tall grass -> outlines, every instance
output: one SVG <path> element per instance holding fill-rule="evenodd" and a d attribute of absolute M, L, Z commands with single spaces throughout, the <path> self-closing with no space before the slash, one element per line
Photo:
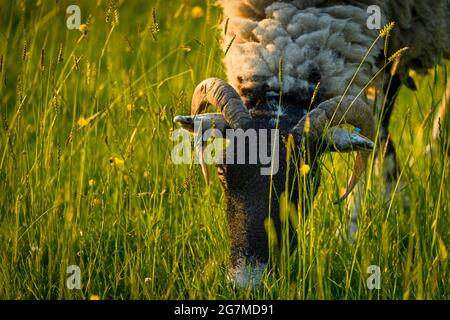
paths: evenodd
<path fill-rule="evenodd" d="M 0 54 L 2 58 L 0 93 L 1 126 L 0 171 L 0 299 L 87 299 L 93 294 L 105 299 L 243 299 L 247 298 L 298 299 L 450 299 L 450 277 L 448 265 L 449 229 L 449 150 L 423 152 L 431 137 L 433 115 L 440 101 L 447 76 L 445 68 L 437 68 L 424 77 L 414 76 L 419 88 L 416 93 L 403 88 L 392 119 L 392 137 L 398 148 L 402 181 L 391 202 L 383 198 L 384 181 L 374 173 L 359 220 L 360 228 L 354 245 L 335 234 L 344 229 L 351 219 L 345 205 L 332 205 L 339 190 L 344 187 L 353 156 L 335 155 L 325 157 L 322 183 L 309 215 L 299 215 L 299 246 L 292 255 L 282 253 L 278 276 L 266 279 L 264 288 L 254 291 L 234 289 L 227 279 L 229 240 L 223 194 L 217 181 L 208 188 L 202 180 L 200 168 L 193 166 L 175 166 L 171 160 L 172 115 L 190 112 L 189 98 L 195 85 L 208 76 L 224 77 L 218 27 L 220 12 L 211 1 L 148 1 L 142 2 L 78 1 L 88 31 L 68 30 L 65 25 L 68 1 L 0 1 Z M 368 265 L 379 265 L 382 271 L 381 290 L 369 290 L 366 285 Z M 82 290 L 69 290 L 66 286 L 68 265 L 78 265 L 81 270 Z M 190 12 L 194 4 L 202 7 L 204 15 L 195 19 Z M 448 147 L 448 128 L 443 128 L 444 145 Z"/>

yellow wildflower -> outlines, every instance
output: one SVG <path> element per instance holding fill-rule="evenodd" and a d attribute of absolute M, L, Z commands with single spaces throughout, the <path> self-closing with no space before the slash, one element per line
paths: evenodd
<path fill-rule="evenodd" d="M 301 162 L 300 169 L 300 176 L 302 176 L 302 177 L 307 175 L 310 171 L 310 166 L 306 164 L 302 163 Z"/>
<path fill-rule="evenodd" d="M 191 14 L 192 18 L 197 19 L 202 18 L 204 15 L 204 10 L 199 6 L 194 6 L 191 11 Z"/>
<path fill-rule="evenodd" d="M 86 35 L 88 33 L 88 29 L 87 24 L 81 24 L 79 28 L 80 32 L 84 35 Z"/>
<path fill-rule="evenodd" d="M 89 123 L 90 122 L 83 117 L 80 117 L 77 123 L 80 129 L 81 128 L 82 128 L 88 125 Z"/>
<path fill-rule="evenodd" d="M 87 126 L 89 124 L 98 118 L 98 117 L 101 113 L 102 112 L 97 112 L 97 113 L 93 115 L 88 118 L 87 119 L 82 116 L 83 117 L 80 117 L 77 123 L 80 129 Z"/>
<path fill-rule="evenodd" d="M 125 161 L 122 159 L 116 157 L 112 157 L 110 160 L 110 164 L 116 168 L 120 170 L 123 170 L 124 168 Z"/>

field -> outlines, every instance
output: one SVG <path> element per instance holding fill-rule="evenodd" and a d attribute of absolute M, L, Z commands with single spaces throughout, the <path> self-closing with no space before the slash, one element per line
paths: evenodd
<path fill-rule="evenodd" d="M 360 229 L 353 245 L 337 234 L 351 219 L 345 204 L 333 205 L 338 190 L 344 188 L 354 155 L 335 155 L 323 159 L 326 170 L 311 213 L 307 216 L 299 215 L 299 245 L 291 256 L 280 255 L 278 276 L 265 278 L 264 287 L 254 291 L 234 288 L 227 280 L 229 239 L 223 192 L 215 175 L 211 186 L 205 185 L 199 165 L 175 165 L 171 162 L 173 115 L 189 113 L 191 92 L 201 80 L 211 76 L 225 77 L 220 40 L 220 11 L 211 0 L 131 1 L 75 1 L 81 8 L 81 29 L 69 30 L 66 25 L 68 6 L 75 3 L 64 1 L 0 1 L 0 108 L 1 112 L 0 167 L 0 299 L 392 299 L 450 299 L 448 252 L 450 242 L 449 139 L 448 130 L 441 129 L 442 147 L 424 152 L 431 140 L 434 114 L 440 103 L 446 83 L 448 67 L 438 67 L 425 75 L 412 75 L 418 87 L 416 92 L 403 88 L 393 116 L 391 128 L 401 164 L 401 177 L 391 202 L 382 196 L 383 180 L 373 171 L 359 222 Z M 370 290 L 366 284 L 370 264 L 381 268 L 381 289 Z M 67 288 L 67 266 L 77 265 L 81 273 L 80 290 Z"/>

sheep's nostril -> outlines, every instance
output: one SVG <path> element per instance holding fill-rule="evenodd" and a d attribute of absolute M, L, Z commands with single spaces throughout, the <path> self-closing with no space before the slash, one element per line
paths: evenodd
<path fill-rule="evenodd" d="M 182 116 L 178 115 L 180 116 L 175 116 L 173 120 L 174 123 L 178 123 L 182 125 L 185 124 L 193 124 L 193 118 L 190 116 Z"/>
<path fill-rule="evenodd" d="M 192 116 L 183 116 L 179 115 L 174 117 L 173 122 L 178 124 L 184 129 L 190 131 L 192 131 L 194 127 L 194 120 Z"/>
<path fill-rule="evenodd" d="M 371 150 L 374 148 L 374 143 L 370 140 L 369 140 L 357 135 L 352 135 L 351 138 L 353 145 L 357 146 L 362 149 L 366 149 Z"/>

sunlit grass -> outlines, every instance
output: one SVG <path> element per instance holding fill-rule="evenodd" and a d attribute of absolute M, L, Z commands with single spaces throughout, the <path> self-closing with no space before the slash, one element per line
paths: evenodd
<path fill-rule="evenodd" d="M 425 77 L 414 76 L 419 88 L 417 92 L 403 88 L 393 116 L 391 130 L 402 168 L 402 181 L 391 203 L 383 197 L 384 181 L 373 172 L 363 211 L 359 218 L 360 228 L 354 245 L 336 234 L 345 229 L 351 219 L 344 204 L 332 205 L 347 181 L 353 155 L 325 156 L 322 183 L 309 215 L 297 212 L 299 243 L 293 254 L 280 253 L 277 275 L 266 278 L 264 288 L 255 292 L 234 289 L 227 279 L 229 241 L 223 193 L 216 178 L 210 188 L 205 185 L 199 167 L 173 164 L 170 157 L 173 115 L 190 113 L 190 94 L 197 83 L 210 76 L 225 77 L 218 28 L 220 13 L 211 1 L 167 1 L 125 2 L 119 6 L 117 19 L 107 1 L 81 1 L 83 30 L 68 30 L 65 25 L 67 1 L 0 1 L 0 54 L 3 58 L 0 76 L 1 132 L 0 165 L 0 299 L 90 299 L 168 299 L 189 298 L 220 299 L 251 298 L 294 299 L 450 299 L 450 275 L 448 271 L 449 224 L 449 151 L 423 152 L 431 140 L 434 113 L 441 99 L 447 76 L 444 68 L 438 68 Z M 66 267 L 77 264 L 82 270 L 82 290 L 67 290 Z M 379 265 L 382 271 L 381 290 L 368 290 L 366 284 L 368 265 Z M 443 131 L 444 145 L 448 146 L 448 129 Z M 293 220 L 292 208 L 285 208 Z M 403 204 L 406 195 L 410 206 Z"/>

